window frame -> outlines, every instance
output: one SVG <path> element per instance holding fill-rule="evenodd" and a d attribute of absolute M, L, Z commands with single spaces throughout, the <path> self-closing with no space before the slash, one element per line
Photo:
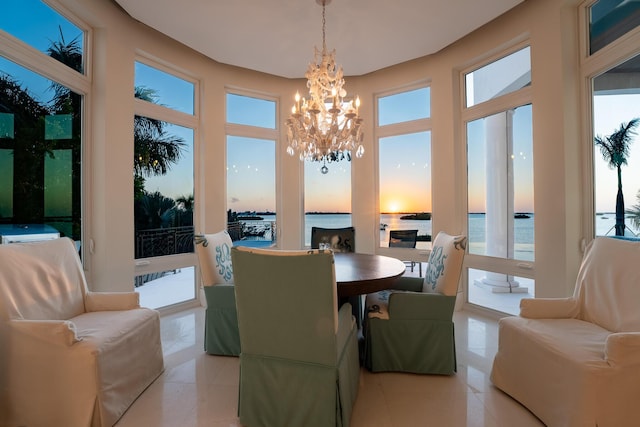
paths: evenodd
<path fill-rule="evenodd" d="M 589 53 L 589 7 L 598 0 L 586 0 L 579 6 L 580 56 L 579 67 L 580 81 L 581 115 L 583 119 L 582 133 L 584 144 L 582 154 L 583 173 L 582 178 L 583 197 L 582 214 L 582 248 L 586 247 L 587 243 L 594 239 L 596 234 L 595 183 L 595 152 L 593 144 L 594 137 L 593 96 L 592 82 L 594 78 L 636 56 L 640 55 L 640 25 L 592 54 Z M 625 201 L 625 207 L 630 207 L 634 201 Z"/>
<path fill-rule="evenodd" d="M 402 248 L 381 246 L 380 237 L 380 220 L 381 216 L 380 203 L 380 140 L 384 138 L 429 132 L 430 136 L 430 145 L 431 159 L 433 159 L 433 148 L 434 142 L 433 138 L 431 97 L 431 79 L 425 79 L 409 84 L 387 89 L 380 92 L 374 93 L 374 155 L 375 201 L 375 209 L 376 221 L 372 231 L 375 238 L 375 251 L 379 254 L 390 256 L 409 261 L 423 262 L 422 256 L 425 252 L 425 248 Z M 379 126 L 379 99 L 425 88 L 430 88 L 429 96 L 430 112 L 429 117 Z M 434 208 L 432 199 L 432 230 L 434 222 L 433 215 Z M 431 185 L 433 185 L 433 177 L 431 177 Z"/>
<path fill-rule="evenodd" d="M 221 153 L 224 159 L 225 169 L 229 168 L 227 162 L 228 156 L 227 145 L 229 136 L 274 141 L 275 166 L 275 211 L 276 217 L 275 226 L 276 230 L 275 243 L 275 247 L 279 247 L 281 235 L 281 217 L 279 195 L 281 192 L 280 166 L 281 164 L 279 151 L 280 147 L 280 116 L 279 112 L 280 100 L 278 96 L 265 92 L 255 91 L 233 86 L 225 86 L 224 95 L 224 107 L 223 111 L 224 117 L 223 121 L 224 125 L 224 144 L 220 147 Z M 227 122 L 227 95 L 229 94 L 273 102 L 275 106 L 275 128 L 270 128 Z M 225 171 L 224 176 L 224 196 L 225 212 L 229 210 L 228 201 L 228 189 L 227 174 Z M 225 214 L 225 228 L 227 225 L 227 220 Z"/>
<path fill-rule="evenodd" d="M 467 131 L 468 123 L 512 109 L 530 104 L 534 109 L 532 83 L 516 91 L 499 96 L 469 107 L 466 106 L 466 75 L 474 71 L 531 45 L 531 41 L 527 39 L 518 41 L 510 46 L 458 70 L 459 94 L 458 99 L 460 115 L 459 129 L 461 152 L 461 160 L 465 170 L 464 185 L 464 200 L 462 205 L 465 212 L 463 226 L 464 234 L 469 235 L 469 225 L 468 220 L 469 208 L 468 204 L 469 196 L 467 167 L 468 161 L 467 151 L 468 135 Z M 467 253 L 465 257 L 465 268 L 461 278 L 465 296 L 465 303 L 475 305 L 469 301 L 469 289 L 468 270 L 473 269 L 526 278 L 535 280 L 535 256 L 533 261 L 524 261 L 516 259 L 501 258 L 484 255 Z M 534 178 L 536 172 L 534 159 Z"/>
<path fill-rule="evenodd" d="M 194 202 L 198 204 L 196 197 L 199 193 L 198 189 L 199 165 L 196 159 L 200 157 L 201 134 L 200 127 L 200 94 L 201 86 L 199 80 L 176 67 L 172 67 L 165 62 L 153 58 L 140 52 L 135 56 L 132 66 L 133 68 L 135 62 L 139 62 L 187 81 L 194 84 L 194 115 L 189 114 L 160 105 L 151 103 L 134 97 L 134 86 L 131 87 L 131 97 L 133 101 L 133 114 L 131 121 L 136 116 L 144 116 L 188 128 L 193 129 L 193 150 L 194 162 L 193 166 L 194 194 Z M 142 275 L 196 266 L 196 256 L 193 252 L 181 254 L 135 259 L 134 278 Z M 198 275 L 194 275 L 194 291 L 195 299 L 198 300 Z M 197 229 L 199 209 L 195 208 L 193 213 L 194 217 L 194 230 Z"/>

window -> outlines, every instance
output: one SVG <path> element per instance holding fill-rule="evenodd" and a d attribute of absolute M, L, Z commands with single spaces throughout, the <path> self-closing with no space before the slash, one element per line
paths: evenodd
<path fill-rule="evenodd" d="M 45 71 L 50 75 L 59 75 L 61 68 L 50 64 L 52 58 L 77 71 L 82 72 L 84 32 L 42 2 L 28 1 L 10 1 L 3 3 L 3 13 L 0 17 L 0 28 L 42 52 L 41 56 L 18 53 L 15 62 L 0 56 L 0 235 L 9 236 L 15 241 L 15 234 L 25 235 L 30 230 L 38 229 L 53 236 L 66 236 L 76 241 L 79 249 L 82 236 L 82 129 L 84 92 L 77 89 L 81 87 L 88 91 L 90 85 L 86 76 L 67 77 L 74 87 L 62 84 L 54 77 L 50 79 L 42 76 Z M 47 22 L 56 23 L 55 29 L 47 24 L 30 27 L 25 22 L 33 22 L 32 14 L 47 16 Z M 12 42 L 4 32 L 0 30 L 0 44 Z"/>
<path fill-rule="evenodd" d="M 531 84 L 531 74 L 530 51 L 530 47 L 526 47 L 518 51 L 466 74 L 465 79 L 465 83 L 466 107 L 471 107 L 482 103 L 516 91 Z"/>
<path fill-rule="evenodd" d="M 468 172 L 468 243 L 469 253 L 496 257 L 530 261 L 534 261 L 533 167 L 532 154 L 531 105 L 526 105 L 469 122 L 467 128 Z"/>
<path fill-rule="evenodd" d="M 135 62 L 135 80 L 136 98 L 188 114 L 194 114 L 194 84 L 190 82 L 140 62 Z"/>
<path fill-rule="evenodd" d="M 194 195 L 194 146 L 197 123 L 195 104 L 195 84 L 187 79 L 138 61 L 135 65 L 135 83 L 133 94 L 135 99 L 134 134 L 134 232 L 135 260 L 142 260 L 136 263 L 135 285 L 144 305 L 154 308 L 175 304 L 195 299 L 195 279 L 192 267 L 194 258 L 178 256 L 193 253 L 195 200 Z"/>
<path fill-rule="evenodd" d="M 305 212 L 305 229 L 304 242 L 305 246 L 311 246 L 311 227 L 332 228 L 344 228 L 352 225 L 351 202 L 351 161 L 343 160 L 327 164 L 328 172 L 324 175 L 321 170 L 323 163 L 307 161 L 304 162 L 305 186 L 304 194 Z"/>
<path fill-rule="evenodd" d="M 524 297 L 534 295 L 534 281 L 527 274 L 532 270 L 535 255 L 534 234 L 535 228 L 533 170 L 532 104 L 521 104 L 523 99 L 530 98 L 531 72 L 529 46 L 464 74 L 466 109 L 463 110 L 467 151 L 467 204 L 468 214 L 467 231 L 469 256 L 466 263 L 471 267 L 482 266 L 486 268 L 468 268 L 467 295 L 470 303 L 513 314 L 518 314 L 519 298 L 503 298 L 502 294 L 519 294 Z M 515 270 L 523 271 L 522 278 L 517 278 L 511 273 Z"/>
<path fill-rule="evenodd" d="M 640 128 L 640 121 L 635 126 L 627 127 L 632 120 L 640 120 L 640 112 L 637 107 L 640 103 L 640 83 L 631 76 L 640 74 L 640 55 L 629 59 L 620 64 L 593 78 L 593 132 L 596 140 L 602 142 L 593 146 L 595 199 L 595 235 L 617 235 L 640 236 L 640 160 L 640 139 L 636 136 Z M 614 134 L 627 135 L 626 141 L 620 145 L 615 144 L 616 138 L 610 139 Z M 621 191 L 617 192 L 620 185 Z"/>
<path fill-rule="evenodd" d="M 0 28 L 46 55 L 81 73 L 85 71 L 85 34 L 83 30 L 40 0 L 3 0 L 2 5 L 2 14 L 0 14 Z"/>
<path fill-rule="evenodd" d="M 380 247 L 394 246 L 389 244 L 391 231 L 417 229 L 418 233 L 416 248 L 430 248 L 432 228 L 431 181 L 431 145 L 430 118 L 430 87 L 420 87 L 379 97 L 377 102 L 378 110 L 378 165 L 379 221 L 380 225 L 379 236 Z"/>
<path fill-rule="evenodd" d="M 270 246 L 276 243 L 276 135 L 275 131 L 276 115 L 276 101 L 227 92 L 226 100 L 227 132 L 227 220 L 228 230 L 235 245 L 252 246 Z"/>
<path fill-rule="evenodd" d="M 636 1 L 608 0 L 598 0 L 589 7 L 589 53 L 593 54 L 637 27 L 640 22 L 640 4 Z"/>

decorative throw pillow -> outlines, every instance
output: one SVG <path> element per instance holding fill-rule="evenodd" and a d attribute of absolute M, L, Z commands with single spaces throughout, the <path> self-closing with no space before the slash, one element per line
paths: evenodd
<path fill-rule="evenodd" d="M 391 290 L 383 290 L 374 293 L 368 294 L 365 301 L 366 312 L 368 317 L 372 318 L 389 319 L 389 314 L 388 309 L 389 303 L 389 299 L 392 292 Z"/>
<path fill-rule="evenodd" d="M 226 229 L 222 231 L 214 234 L 208 234 L 196 236 L 196 252 L 198 256 L 204 286 L 209 286 L 226 283 L 233 283 L 233 271 L 230 250 L 232 246 L 232 241 Z"/>
<path fill-rule="evenodd" d="M 450 296 L 456 295 L 463 261 L 466 249 L 466 236 L 452 236 L 440 231 L 434 240 L 432 250 L 428 262 L 423 284 L 423 292 L 428 293 L 438 293 Z"/>

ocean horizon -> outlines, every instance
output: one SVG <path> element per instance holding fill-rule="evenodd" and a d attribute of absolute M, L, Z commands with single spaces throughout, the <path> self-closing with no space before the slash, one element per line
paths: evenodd
<path fill-rule="evenodd" d="M 530 212 L 517 212 L 518 218 L 514 218 L 514 239 L 515 251 L 514 258 L 527 261 L 533 261 L 534 253 L 534 230 L 535 214 Z M 380 246 L 388 246 L 389 230 L 398 230 L 417 229 L 419 236 L 432 236 L 432 220 L 401 219 L 402 216 L 417 214 L 413 212 L 405 212 L 401 213 L 381 213 Z M 334 228 L 340 228 L 352 226 L 351 213 L 339 212 L 310 212 L 305 214 L 305 246 L 311 246 L 311 227 Z M 485 254 L 485 234 L 486 230 L 485 213 L 469 213 L 468 217 L 469 225 L 469 253 L 480 254 Z M 615 213 L 611 212 L 597 213 L 595 218 L 596 236 L 614 235 Z M 251 221 L 251 225 L 261 222 L 273 222 L 276 218 L 276 214 L 265 212 L 251 212 L 251 215 L 259 216 L 261 219 L 257 221 Z M 416 247 L 420 249 L 429 249 L 432 244 L 428 241 L 419 241 Z M 633 228 L 630 219 L 627 218 L 627 225 L 636 235 L 640 231 Z M 264 240 L 257 237 L 252 240 Z"/>

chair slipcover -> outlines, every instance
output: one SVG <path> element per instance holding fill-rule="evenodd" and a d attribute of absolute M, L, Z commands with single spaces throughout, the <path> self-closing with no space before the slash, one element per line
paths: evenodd
<path fill-rule="evenodd" d="M 195 239 L 195 247 L 199 262 L 204 292 L 206 300 L 204 349 L 208 354 L 238 356 L 240 352 L 240 342 L 238 330 L 237 315 L 235 299 L 235 292 L 233 282 L 233 271 L 230 250 L 232 246 L 232 241 L 227 231 L 223 230 L 217 233 L 211 234 L 197 235 Z"/>
<path fill-rule="evenodd" d="M 603 237 L 598 237 L 588 245 L 579 271 L 573 296 L 568 298 L 521 299 L 520 316 L 505 317 L 499 321 L 499 342 L 490 379 L 495 385 L 523 404 L 548 426 L 597 426 L 602 427 L 636 425 L 640 416 L 640 321 L 640 243 Z"/>
<path fill-rule="evenodd" d="M 348 427 L 357 393 L 360 373 L 356 327 L 349 303 L 337 309 L 337 292 L 333 254 L 329 251 L 281 251 L 235 247 L 232 251 L 241 344 L 240 365 L 240 385 L 238 411 L 241 424 L 250 427 L 298 426 Z"/>
<path fill-rule="evenodd" d="M 412 277 L 400 277 L 392 290 L 381 291 L 367 296 L 365 305 L 367 314 L 365 326 L 365 366 L 372 371 L 396 371 L 427 374 L 452 374 L 457 371 L 456 362 L 453 316 L 459 280 L 466 248 L 466 236 L 452 236 L 440 231 L 434 240 L 424 279 Z"/>
<path fill-rule="evenodd" d="M 160 338 L 160 324 L 158 311 L 139 307 L 139 294 L 135 292 L 107 293 L 88 292 L 82 267 L 73 241 L 67 237 L 43 242 L 0 245 L 0 426 L 52 427 L 98 427 L 114 425 L 132 403 L 163 372 L 163 356 Z"/>

